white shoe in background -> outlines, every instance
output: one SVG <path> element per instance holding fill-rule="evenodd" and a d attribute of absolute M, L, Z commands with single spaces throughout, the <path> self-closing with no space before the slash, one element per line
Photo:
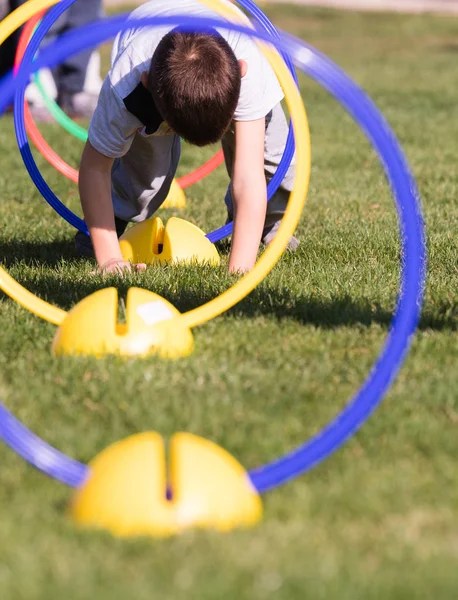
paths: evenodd
<path fill-rule="evenodd" d="M 57 91 L 53 76 L 49 69 L 41 69 L 39 73 L 40 82 L 47 94 L 51 99 L 55 100 L 57 96 Z M 32 81 L 27 87 L 25 97 L 28 102 L 38 107 L 45 107 L 45 103 L 43 98 L 35 83 Z"/>

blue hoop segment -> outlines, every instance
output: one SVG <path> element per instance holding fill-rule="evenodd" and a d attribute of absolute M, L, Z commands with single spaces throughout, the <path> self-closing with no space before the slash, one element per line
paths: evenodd
<path fill-rule="evenodd" d="M 314 467 L 345 443 L 364 423 L 382 400 L 398 372 L 407 354 L 420 316 L 424 293 L 426 256 L 424 226 L 417 188 L 405 157 L 394 134 L 372 101 L 341 69 L 317 51 L 291 36 L 275 40 L 265 33 L 211 19 L 196 19 L 178 16 L 173 18 L 143 19 L 142 24 L 162 26 L 179 24 L 190 29 L 226 27 L 271 43 L 292 57 L 295 64 L 336 98 L 361 127 L 377 152 L 384 167 L 394 195 L 399 217 L 402 251 L 401 286 L 394 318 L 382 351 L 364 384 L 344 410 L 318 434 L 291 453 L 265 466 L 255 469 L 249 473 L 252 482 L 260 493 L 280 485 Z M 38 469 L 70 486 L 79 486 L 88 474 L 88 468 L 51 447 L 28 430 L 4 407 L 0 407 L 0 436 L 10 447 Z M 125 22 L 125 18 L 114 17 L 103 20 L 103 27 L 96 23 L 67 34 L 43 52 L 33 66 L 27 65 L 20 70 L 15 81 L 10 74 L 0 85 L 0 114 L 14 95 L 14 85 L 25 85 L 31 71 L 46 66 L 54 66 L 67 56 L 109 39 L 121 29 L 135 26 L 135 21 Z"/>
<path fill-rule="evenodd" d="M 14 122 L 17 141 L 23 161 L 30 176 L 39 191 L 51 207 L 70 224 L 88 235 L 87 227 L 84 221 L 67 208 L 52 191 L 42 176 L 36 164 L 29 146 L 24 117 L 25 85 L 17 87 L 14 102 Z M 62 0 L 48 12 L 32 37 L 24 54 L 22 64 L 24 68 L 29 66 L 36 54 L 46 34 L 56 21 L 76 0 Z M 267 187 L 268 201 L 272 198 L 280 186 L 290 166 L 295 152 L 294 135 L 292 125 L 290 125 L 286 146 L 281 160 L 275 173 Z M 239 0 L 239 4 L 249 11 L 262 28 L 276 39 L 279 39 L 279 33 L 264 13 L 250 0 Z M 213 244 L 232 234 L 233 223 L 229 223 L 206 235 Z M 282 55 L 285 61 L 297 83 L 294 67 L 288 55 Z M 125 20 L 128 15 L 123 15 Z"/>

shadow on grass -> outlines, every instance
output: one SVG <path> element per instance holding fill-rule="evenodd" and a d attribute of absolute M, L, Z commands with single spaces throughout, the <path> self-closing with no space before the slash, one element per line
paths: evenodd
<path fill-rule="evenodd" d="M 65 240 L 45 242 L 32 242 L 13 239 L 10 241 L 0 241 L 0 260 L 2 265 L 6 268 L 10 268 L 22 262 L 28 265 L 33 265 L 37 264 L 50 267 L 58 266 L 63 260 L 73 260 L 77 258 L 73 240 Z"/>
<path fill-rule="evenodd" d="M 330 299 L 305 293 L 295 294 L 280 285 L 276 288 L 268 281 L 260 285 L 247 297 L 230 310 L 228 314 L 245 318 L 253 318 L 261 316 L 272 316 L 279 320 L 291 319 L 303 324 L 329 329 L 346 326 L 369 326 L 376 323 L 388 329 L 392 319 L 392 312 L 366 298 L 356 298 L 344 293 Z M 171 302 L 181 312 L 189 311 L 211 300 L 227 288 L 230 281 L 210 281 L 203 273 L 195 272 L 200 276 L 199 285 L 189 288 L 185 285 L 177 291 L 170 291 L 170 279 L 166 278 L 152 283 L 138 276 L 132 281 L 114 278 L 104 280 L 99 277 L 80 277 L 75 281 L 56 273 L 42 271 L 32 275 L 18 276 L 19 283 L 42 298 L 67 310 L 88 295 L 113 284 L 117 287 L 120 297 L 125 297 L 129 288 L 135 286 L 150 289 Z M 50 267 L 60 265 L 63 259 L 71 262 L 76 256 L 72 240 L 46 243 L 13 242 L 9 244 L 0 244 L 0 254 L 4 267 L 9 268 L 21 262 L 32 265 L 36 263 Z M 440 306 L 435 305 L 433 313 L 427 305 L 424 309 L 419 328 L 423 330 L 457 330 L 458 317 L 455 308 L 445 301 Z M 0 292 L 0 298 L 5 300 L 5 295 Z"/>

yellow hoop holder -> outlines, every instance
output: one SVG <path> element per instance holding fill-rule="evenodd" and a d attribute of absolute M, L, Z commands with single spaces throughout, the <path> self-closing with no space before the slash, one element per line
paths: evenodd
<path fill-rule="evenodd" d="M 183 331 L 204 323 L 218 316 L 229 309 L 250 293 L 268 274 L 282 255 L 299 221 L 306 197 L 310 178 L 311 158 L 310 136 L 305 108 L 296 85 L 283 60 L 276 50 L 265 44 L 259 44 L 263 52 L 273 68 L 283 89 L 295 132 L 297 167 L 294 181 L 294 185 L 286 211 L 277 234 L 258 261 L 252 271 L 243 276 L 238 282 L 218 297 L 196 309 L 178 316 L 168 306 L 160 307 L 158 297 L 154 295 L 146 301 L 148 305 L 155 303 L 155 310 L 149 328 L 158 326 L 161 321 L 170 320 L 167 337 L 173 338 L 173 328 L 175 323 L 183 336 Z M 67 354 L 86 353 L 76 339 L 74 345 L 71 340 L 72 336 L 65 335 L 66 323 L 71 326 L 75 336 L 77 331 L 95 331 L 99 325 L 95 316 L 98 312 L 91 310 L 90 296 L 84 299 L 86 310 L 82 311 L 76 306 L 68 313 L 39 298 L 27 290 L 6 272 L 4 268 L 0 267 L 0 289 L 25 308 L 36 315 L 62 328 L 57 337 L 67 340 L 65 347 L 54 344 L 54 352 Z M 0 44 L 18 28 L 38 12 L 57 4 L 59 0 L 31 0 L 12 13 L 0 23 Z M 219 4 L 218 0 L 200 0 L 223 17 L 247 24 L 245 17 L 241 18 L 239 13 L 234 14 L 234 7 Z M 98 355 L 119 353 L 122 346 L 118 340 L 114 344 L 102 340 L 100 345 L 95 351 L 93 346 L 87 351 Z M 168 354 L 163 348 L 159 348 L 153 344 L 148 353 Z M 139 327 L 138 334 L 143 337 L 142 319 L 136 319 Z M 137 314 L 142 314 L 142 304 L 137 309 Z M 78 313 L 78 327 L 75 327 L 75 317 Z M 193 342 L 182 354 L 188 354 Z M 151 318 L 145 309 L 146 319 Z M 142 345 L 142 355 L 146 354 Z M 130 335 L 136 333 L 130 330 Z"/>

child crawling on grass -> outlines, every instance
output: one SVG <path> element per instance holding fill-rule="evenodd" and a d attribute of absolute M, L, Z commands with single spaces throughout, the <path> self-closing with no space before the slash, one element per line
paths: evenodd
<path fill-rule="evenodd" d="M 88 140 L 81 159 L 79 185 L 82 207 L 91 238 L 77 233 L 76 244 L 81 253 L 94 252 L 100 271 L 110 272 L 133 268 L 142 269 L 145 265 L 131 265 L 123 260 L 118 239 L 129 222 L 140 222 L 151 217 L 166 199 L 180 159 L 180 137 L 189 143 L 201 147 L 221 141 L 227 169 L 231 180 L 225 199 L 229 219 L 234 220 L 229 266 L 230 272 L 243 272 L 252 269 L 261 242 L 267 244 L 273 239 L 285 210 L 294 176 L 294 165 L 290 168 L 279 190 L 267 205 L 266 183 L 272 178 L 281 159 L 287 139 L 288 127 L 281 103 L 283 92 L 273 71 L 253 40 L 238 33 L 223 30 L 210 33 L 187 33 L 175 28 L 153 28 L 144 26 L 127 30 L 116 38 L 112 50 L 111 69 L 103 84 L 98 103 L 89 128 Z M 197 0 L 151 0 L 133 12 L 131 18 L 182 14 L 201 17 L 219 17 L 216 13 Z M 299 242 L 292 237 L 290 247 L 295 248 Z"/>

